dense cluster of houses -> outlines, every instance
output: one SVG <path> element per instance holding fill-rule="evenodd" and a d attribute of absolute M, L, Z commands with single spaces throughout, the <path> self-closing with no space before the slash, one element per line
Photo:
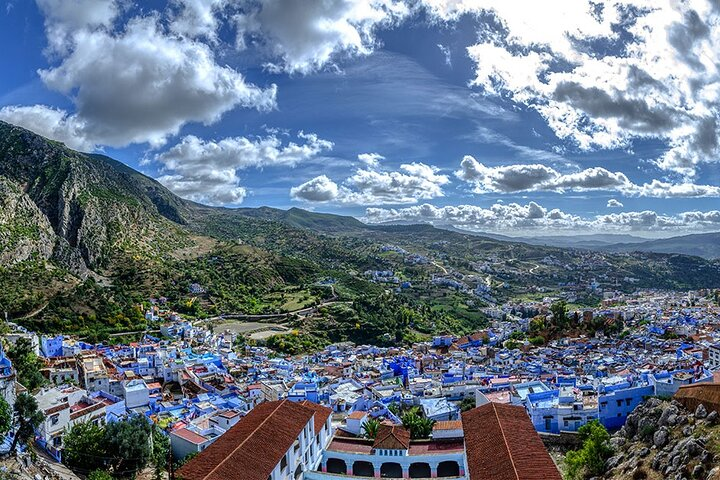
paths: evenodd
<path fill-rule="evenodd" d="M 575 322 L 623 322 L 626 328 L 621 335 L 564 338 L 539 347 L 521 339 L 513 350 L 503 347 L 515 332 L 528 330 L 531 317 L 550 315 L 550 301 L 497 307 L 487 312 L 493 320 L 487 329 L 468 336 L 439 336 L 403 349 L 338 343 L 313 354 L 289 358 L 259 346 L 234 347 L 237 334 L 227 331 L 218 332 L 176 317 L 163 326 L 161 339 L 146 335 L 141 341 L 125 345 L 94 345 L 63 336 L 43 337 L 16 326 L 6 339 L 10 344 L 26 337 L 44 361 L 48 385 L 35 394 L 46 419 L 37 432 L 37 444 L 61 461 L 63 433 L 78 422 L 111 422 L 133 415 L 143 415 L 168 433 L 176 459 L 208 450 L 187 465 L 184 478 L 251 478 L 227 475 L 225 458 L 245 459 L 245 448 L 271 448 L 274 453 L 258 465 L 259 479 L 302 478 L 310 480 L 331 480 L 342 477 L 439 478 L 486 478 L 472 472 L 487 471 L 486 456 L 476 452 L 494 443 L 487 435 L 506 435 L 509 428 L 540 452 L 540 472 L 553 466 L 539 438 L 576 430 L 595 418 L 610 429 L 618 429 L 637 405 L 650 395 L 671 396 L 683 385 L 712 382 L 720 363 L 720 310 L 707 292 L 679 293 L 646 291 L 624 297 L 622 306 L 578 311 Z M 393 407 L 414 407 L 435 423 L 430 439 L 410 440 Z M 18 388 L 10 361 L 0 352 L 0 394 L 12 403 Z M 372 418 L 383 422 L 375 439 L 363 438 L 363 425 Z M 475 399 L 476 409 L 462 413 L 460 406 L 463 399 Z M 518 463 L 511 448 L 496 455 Z M 481 422 L 492 427 L 468 428 Z"/>

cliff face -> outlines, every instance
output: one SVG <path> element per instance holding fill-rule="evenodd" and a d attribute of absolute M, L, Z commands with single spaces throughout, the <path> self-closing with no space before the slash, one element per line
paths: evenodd
<path fill-rule="evenodd" d="M 47 218 L 30 198 L 16 183 L 0 177 L 0 225 L 6 226 L 0 229 L 0 265 L 11 265 L 35 258 L 43 260 L 49 259 L 54 251 L 56 240 L 54 232 Z"/>
<path fill-rule="evenodd" d="M 627 420 L 626 425 L 611 438 L 611 443 L 615 449 L 616 455 L 610 458 L 606 465 L 608 469 L 605 479 L 720 479 L 720 468 L 717 455 L 720 451 L 720 429 L 717 412 L 708 412 L 702 404 L 694 411 L 689 411 L 676 401 L 663 401 L 656 398 L 652 398 L 637 407 Z"/>
<path fill-rule="evenodd" d="M 4 247 L 0 262 L 4 266 L 31 258 L 35 254 L 37 258 L 47 260 L 52 256 L 73 271 L 80 271 L 84 267 L 100 271 L 110 269 L 122 254 L 154 256 L 188 244 L 188 234 L 181 228 L 187 205 L 159 184 L 118 163 L 100 156 L 79 153 L 20 128 L 0 122 L 0 194 L 3 200 L 0 210 L 0 241 Z"/>

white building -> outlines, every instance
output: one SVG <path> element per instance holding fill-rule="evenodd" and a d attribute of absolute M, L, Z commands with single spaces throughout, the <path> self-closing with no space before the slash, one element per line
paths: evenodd
<path fill-rule="evenodd" d="M 135 380 L 130 380 L 123 383 L 123 391 L 125 400 L 126 408 L 129 409 L 146 406 L 149 404 L 149 390 L 144 380 L 140 379 L 133 379 Z"/>
<path fill-rule="evenodd" d="M 317 469 L 322 457 L 322 453 L 331 438 L 331 409 L 306 401 L 300 403 L 284 400 L 262 403 L 253 409 L 226 433 L 210 445 L 204 447 L 205 452 L 183 466 L 177 473 L 186 480 L 208 479 L 208 472 L 212 472 L 212 478 L 238 478 L 238 472 L 247 472 L 242 478 L 267 480 L 295 480 L 303 478 L 305 472 Z"/>

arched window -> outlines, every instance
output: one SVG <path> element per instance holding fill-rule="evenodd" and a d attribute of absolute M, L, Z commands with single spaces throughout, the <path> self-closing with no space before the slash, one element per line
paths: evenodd
<path fill-rule="evenodd" d="M 459 464 L 455 461 L 446 461 L 439 463 L 437 473 L 438 477 L 446 477 L 459 476 Z"/>
<path fill-rule="evenodd" d="M 333 458 L 329 458 L 326 463 L 327 473 L 336 473 L 345 475 L 347 472 L 347 467 L 345 461 L 341 459 Z"/>
<path fill-rule="evenodd" d="M 397 463 L 393 462 L 387 462 L 382 464 L 381 469 L 381 478 L 403 478 L 403 474 L 401 465 Z"/>
<path fill-rule="evenodd" d="M 365 461 L 355 461 L 353 464 L 353 475 L 361 477 L 374 477 L 374 467 L 372 463 Z"/>
<path fill-rule="evenodd" d="M 431 466 L 427 463 L 412 463 L 409 468 L 409 478 L 431 478 Z"/>

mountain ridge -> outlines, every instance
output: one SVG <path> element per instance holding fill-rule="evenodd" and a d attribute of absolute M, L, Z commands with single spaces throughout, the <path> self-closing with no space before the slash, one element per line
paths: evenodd
<path fill-rule="evenodd" d="M 523 294 L 532 284 L 549 290 L 594 274 L 605 276 L 614 286 L 634 277 L 631 287 L 694 288 L 720 284 L 720 265 L 699 259 L 674 255 L 611 253 L 590 255 L 580 250 L 538 246 L 439 229 L 431 225 L 367 225 L 354 218 L 293 208 L 284 210 L 269 207 L 232 209 L 206 206 L 179 198 L 160 183 L 105 155 L 80 153 L 21 128 L 0 122 L 0 311 L 7 311 L 37 331 L 83 331 L 92 334 L 104 327 L 114 330 L 143 328 L 144 317 L 140 308 L 151 297 L 171 297 L 171 308 L 194 316 L 227 313 L 271 313 L 327 295 L 320 285 L 330 277 L 335 281 L 334 291 L 349 299 L 382 295 L 388 288 L 373 282 L 362 272 L 391 269 L 432 289 L 431 277 L 451 269 L 473 277 L 482 264 L 496 272 L 495 285 L 505 285 L 496 294 L 508 298 Z M 462 330 L 476 328 L 483 315 L 476 308 L 469 313 L 464 296 L 441 308 L 452 316 L 436 325 L 447 325 L 462 318 Z M 403 294 L 424 315 L 450 297 L 423 294 L 421 289 Z M 361 323 L 347 318 L 348 328 Z M 366 307 L 351 313 L 359 318 Z M 383 302 L 374 297 L 372 306 Z M 383 323 L 376 315 L 371 321 Z"/>

